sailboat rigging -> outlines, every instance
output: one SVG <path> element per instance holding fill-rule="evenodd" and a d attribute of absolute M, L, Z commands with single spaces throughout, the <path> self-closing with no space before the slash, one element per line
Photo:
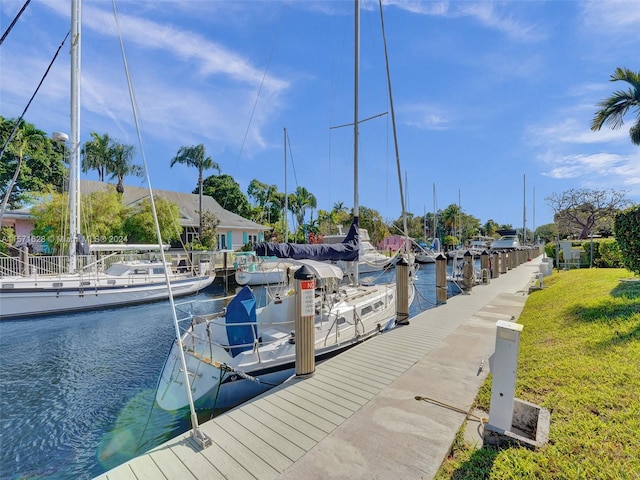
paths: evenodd
<path fill-rule="evenodd" d="M 192 294 L 208 286 L 213 282 L 215 274 L 209 272 L 206 263 L 185 272 L 177 272 L 165 259 L 162 244 L 152 248 L 159 250 L 162 260 L 141 260 L 116 262 L 101 271 L 102 265 L 90 254 L 91 248 L 85 241 L 80 231 L 80 155 L 81 151 L 80 134 L 80 116 L 82 24 L 82 0 L 71 0 L 71 45 L 70 98 L 71 114 L 70 135 L 69 226 L 67 255 L 62 257 L 49 257 L 49 262 L 58 266 L 54 272 L 43 270 L 43 257 L 38 257 L 39 263 L 31 262 L 25 247 L 24 255 L 15 266 L 15 274 L 0 276 L 0 319 L 35 316 L 63 312 L 87 310 L 140 303 L 168 298 L 172 294 L 177 296 Z M 109 246 L 112 251 L 121 248 L 131 250 L 141 250 L 139 245 Z M 151 191 L 150 200 L 153 207 L 153 195 Z M 93 251 L 100 250 L 101 246 L 95 246 Z"/>
<path fill-rule="evenodd" d="M 207 302 L 186 302 L 178 306 L 187 328 L 174 344 L 163 368 L 156 395 L 156 403 L 165 410 L 176 410 L 189 405 L 188 393 L 199 406 L 210 408 L 227 408 L 238 404 L 286 380 L 295 371 L 295 329 L 297 293 L 289 287 L 272 292 L 271 301 L 259 309 L 249 287 L 244 287 L 223 311 L 213 311 Z M 343 284 L 342 269 L 321 261 L 334 258 L 357 262 L 359 254 L 358 205 L 358 115 L 359 3 L 355 0 L 355 52 L 354 153 L 354 219 L 346 241 L 338 244 L 302 245 L 287 243 L 262 243 L 255 246 L 257 255 L 281 255 L 312 272 L 317 283 L 313 299 L 315 360 L 320 362 L 396 325 L 396 319 L 406 320 L 409 306 L 403 305 L 400 314 L 396 284 Z M 414 295 L 413 285 L 407 284 L 406 298 L 410 305 Z M 182 364 L 182 357 L 186 358 L 186 368 Z M 185 379 L 191 382 L 185 387 Z"/>

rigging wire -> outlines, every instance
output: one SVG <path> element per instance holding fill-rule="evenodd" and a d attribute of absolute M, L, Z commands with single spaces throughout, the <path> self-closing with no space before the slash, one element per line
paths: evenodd
<path fill-rule="evenodd" d="M 27 0 L 18 13 L 0 39 L 0 45 L 3 45 L 2 44 L 6 38 L 17 22 L 17 21 L 26 8 L 29 4 L 31 0 Z"/>
<path fill-rule="evenodd" d="M 154 220 L 155 231 L 159 246 L 162 261 L 166 266 L 166 258 L 162 243 L 162 239 L 148 167 L 142 141 L 141 132 L 138 115 L 138 110 L 125 52 L 121 29 L 116 8 L 116 0 L 112 0 L 114 15 L 128 87 L 134 121 L 139 144 L 149 192 L 149 198 Z M 203 448 L 211 443 L 211 439 L 206 434 L 200 430 L 196 413 L 192 397 L 186 362 L 183 351 L 176 310 L 169 273 L 169 269 L 165 268 L 165 279 L 167 287 L 169 300 L 176 336 L 176 340 L 180 346 L 181 360 L 190 407 L 192 430 L 192 438 Z"/>
<path fill-rule="evenodd" d="M 32 102 L 49 73 L 50 69 L 57 58 L 62 47 L 65 43 L 70 34 L 70 31 L 68 31 L 53 57 L 46 70 L 37 87 L 20 116 L 17 120 L 8 138 L 0 151 L 0 159 L 1 159 L 6 149 L 13 138 L 16 132 Z M 20 165 L 18 165 L 12 181 L 7 191 L 3 200 L 2 206 L 0 209 L 0 222 L 2 220 L 11 191 L 19 173 L 20 169 Z"/>

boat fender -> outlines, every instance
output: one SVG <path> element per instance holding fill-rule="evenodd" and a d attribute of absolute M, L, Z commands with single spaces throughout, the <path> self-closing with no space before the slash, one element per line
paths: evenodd
<path fill-rule="evenodd" d="M 288 340 L 290 344 L 295 344 L 295 331 L 290 331 L 289 338 L 289 340 Z"/>

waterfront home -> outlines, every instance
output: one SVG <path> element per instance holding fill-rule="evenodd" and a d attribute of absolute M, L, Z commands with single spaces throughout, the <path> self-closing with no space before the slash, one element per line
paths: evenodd
<path fill-rule="evenodd" d="M 238 250 L 248 243 L 264 241 L 264 232 L 271 228 L 259 224 L 226 210 L 211 196 L 203 195 L 203 211 L 211 212 L 220 221 L 216 229 L 218 238 L 218 250 Z M 154 189 L 154 194 L 172 202 L 178 206 L 180 216 L 179 221 L 183 229 L 181 242 L 185 244 L 191 243 L 197 235 L 199 223 L 199 194 L 185 193 Z M 43 247 L 36 242 L 29 242 L 25 240 L 31 238 L 32 218 L 29 209 L 7 210 L 2 221 L 2 226 L 10 226 L 14 228 L 17 238 L 17 246 L 30 244 L 34 252 L 39 252 Z M 122 201 L 126 206 L 134 206 L 149 197 L 149 191 L 147 187 L 125 185 Z M 103 182 L 88 180 L 81 180 L 81 191 L 85 194 L 108 189 L 110 184 Z"/>

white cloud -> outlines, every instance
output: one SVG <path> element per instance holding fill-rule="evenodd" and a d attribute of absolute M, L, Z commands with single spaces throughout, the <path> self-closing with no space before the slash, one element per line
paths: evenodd
<path fill-rule="evenodd" d="M 640 3 L 636 0 L 595 0 L 597 1 L 580 2 L 583 10 L 583 20 L 586 25 L 599 32 L 607 32 L 607 34 L 624 31 L 630 29 L 637 29 L 640 25 Z"/>
<path fill-rule="evenodd" d="M 408 119 L 404 122 L 410 126 L 423 130 L 445 130 L 451 127 L 451 118 L 445 110 L 439 107 L 427 104 L 416 104 L 409 106 L 402 107 L 402 115 Z"/>

